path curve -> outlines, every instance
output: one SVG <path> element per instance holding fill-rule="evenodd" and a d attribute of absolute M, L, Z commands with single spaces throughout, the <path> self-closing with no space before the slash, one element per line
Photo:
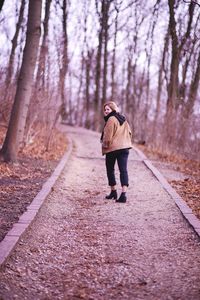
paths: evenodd
<path fill-rule="evenodd" d="M 132 149 L 129 162 L 130 187 L 128 191 L 128 203 L 122 204 L 103 199 L 108 190 L 105 172 L 104 158 L 100 153 L 99 134 L 84 129 L 69 127 L 65 127 L 69 136 L 73 139 L 75 147 L 72 155 L 57 183 L 43 205 L 31 226 L 21 239 L 16 248 L 5 264 L 0 268 L 0 299 L 73 299 L 95 299 L 99 300 L 126 299 L 146 299 L 150 300 L 163 299 L 200 300 L 200 242 L 198 237 L 182 215 L 173 201 L 157 180 L 144 164 L 136 152 Z M 117 177 L 119 183 L 119 173 Z"/>

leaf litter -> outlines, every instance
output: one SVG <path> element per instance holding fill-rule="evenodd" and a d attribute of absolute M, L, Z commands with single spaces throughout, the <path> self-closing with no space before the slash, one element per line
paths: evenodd
<path fill-rule="evenodd" d="M 26 208 L 32 201 L 37 194 L 41 189 L 43 184 L 50 176 L 66 149 L 67 143 L 66 135 L 64 133 L 60 133 L 57 129 L 53 129 L 52 136 L 48 151 L 46 151 L 45 138 L 45 132 L 41 130 L 40 135 L 36 137 L 35 142 L 27 145 L 24 148 L 19 154 L 18 162 L 13 164 L 10 163 L 0 162 L 0 242 L 4 238 L 6 234 L 18 220 L 20 216 L 25 212 Z M 6 133 L 0 130 L 0 142 L 3 143 L 3 138 Z"/>

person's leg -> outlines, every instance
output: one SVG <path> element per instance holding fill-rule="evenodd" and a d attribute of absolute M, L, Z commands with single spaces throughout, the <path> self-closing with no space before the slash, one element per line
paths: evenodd
<path fill-rule="evenodd" d="M 120 198 L 116 201 L 119 202 L 126 202 L 126 194 L 127 188 L 129 184 L 128 173 L 127 168 L 127 164 L 128 160 L 129 150 L 128 149 L 124 149 L 124 150 L 119 151 L 117 158 L 118 165 L 120 173 L 120 179 L 122 190 L 122 192 Z"/>
<path fill-rule="evenodd" d="M 127 185 L 123 185 L 122 188 L 122 192 L 126 193 L 127 189 Z"/>
<path fill-rule="evenodd" d="M 106 154 L 106 169 L 107 173 L 108 183 L 111 188 L 111 192 L 110 195 L 106 196 L 107 199 L 117 199 L 116 185 L 115 172 L 115 168 L 114 170 L 116 160 L 116 156 L 114 152 Z"/>
<path fill-rule="evenodd" d="M 128 149 L 124 149 L 120 151 L 119 150 L 117 157 L 117 161 L 120 173 L 120 180 L 123 191 L 125 192 L 129 184 L 128 173 L 127 169 L 127 165 L 128 159 L 129 151 Z"/>

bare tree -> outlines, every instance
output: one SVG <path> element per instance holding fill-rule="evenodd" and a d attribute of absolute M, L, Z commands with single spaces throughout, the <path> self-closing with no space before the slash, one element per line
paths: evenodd
<path fill-rule="evenodd" d="M 11 107 L 12 103 L 11 99 L 14 92 L 13 81 L 16 80 L 17 73 L 16 68 L 15 62 L 18 58 L 16 54 L 16 50 L 19 42 L 19 37 L 20 31 L 23 27 L 23 23 L 25 6 L 25 0 L 22 0 L 22 2 L 20 8 L 18 19 L 14 36 L 12 40 L 12 44 L 8 65 L 6 69 L 6 74 L 5 79 L 4 90 L 2 94 L 2 103 L 1 109 L 2 118 L 6 124 L 8 121 L 7 119 L 10 112 Z"/>
<path fill-rule="evenodd" d="M 13 70 L 15 54 L 18 43 L 17 43 L 18 41 L 20 29 L 22 27 L 24 15 L 25 6 L 26 0 L 22 0 L 20 9 L 18 21 L 16 26 L 16 30 L 14 36 L 12 40 L 12 47 L 9 61 L 7 74 L 6 77 L 6 88 L 8 88 L 9 82 L 12 80 L 13 72 L 14 74 Z"/>
<path fill-rule="evenodd" d="M 179 141 L 178 139 L 179 145 L 184 146 L 185 142 L 188 141 L 188 135 L 189 137 L 191 119 L 194 107 L 195 101 L 197 96 L 200 79 L 200 50 L 199 53 L 197 61 L 196 69 L 194 69 L 194 74 L 189 90 L 188 100 L 187 101 L 183 107 L 182 112 L 181 127 Z"/>
<path fill-rule="evenodd" d="M 103 12 L 102 19 L 103 33 L 104 41 L 104 57 L 103 76 L 103 85 L 102 90 L 103 88 L 102 95 L 102 103 L 106 102 L 107 98 L 107 71 L 108 65 L 107 67 L 108 61 L 108 48 L 107 50 L 108 45 L 108 41 L 109 37 L 108 33 L 109 27 L 108 21 L 109 19 L 109 15 L 110 5 L 112 1 L 108 0 L 102 2 L 102 14 Z"/>
<path fill-rule="evenodd" d="M 27 31 L 26 43 L 25 45 L 22 64 L 17 84 L 17 89 L 13 106 L 6 136 L 3 146 L 1 150 L 1 157 L 6 161 L 16 161 L 18 154 L 19 148 L 23 138 L 29 104 L 31 96 L 33 77 L 36 63 L 40 34 L 41 12 L 42 4 L 40 0 L 36 0 L 34 1 L 30 1 L 29 6 L 28 18 Z"/>
<path fill-rule="evenodd" d="M 114 42 L 112 54 L 111 71 L 111 98 L 113 101 L 115 100 L 116 92 L 115 72 L 116 68 L 116 49 L 117 43 L 118 25 L 118 21 L 119 11 L 121 3 L 120 3 L 118 8 L 118 3 L 114 3 L 114 5 L 116 13 L 114 24 Z"/>
<path fill-rule="evenodd" d="M 186 43 L 190 37 L 192 26 L 193 21 L 195 4 L 191 2 L 188 9 L 188 18 L 187 27 L 185 32 L 181 38 L 178 37 L 177 30 L 177 23 L 175 17 L 175 0 L 168 0 L 169 10 L 169 27 L 171 38 L 172 47 L 171 51 L 171 55 L 170 78 L 168 89 L 168 94 L 166 116 L 166 140 L 169 145 L 173 143 L 174 137 L 176 137 L 177 123 L 177 111 L 181 103 L 181 98 L 179 94 L 180 89 L 179 88 L 179 69 L 181 58 L 182 52 Z"/>
<path fill-rule="evenodd" d="M 42 43 L 40 49 L 38 63 L 39 61 L 38 67 L 36 80 L 36 84 L 37 90 L 39 87 L 43 89 L 45 88 L 45 63 L 47 58 L 48 48 L 48 41 L 47 41 L 49 29 L 49 25 L 50 11 L 52 0 L 46 0 L 45 3 L 45 15 L 43 23 L 43 34 Z"/>
<path fill-rule="evenodd" d="M 65 84 L 66 77 L 68 69 L 68 38 L 67 29 L 68 11 L 68 0 L 63 0 L 63 4 L 62 8 L 63 12 L 62 25 L 62 65 L 60 71 L 60 85 L 61 101 L 63 108 L 66 106 Z"/>
<path fill-rule="evenodd" d="M 100 26 L 98 36 L 98 44 L 96 60 L 96 69 L 95 74 L 96 72 L 95 79 L 95 87 L 94 106 L 94 129 L 97 129 L 99 125 L 99 116 L 100 100 L 100 86 L 101 78 L 102 58 L 103 38 L 103 27 L 102 16 L 103 12 L 104 0 L 102 0 L 101 3 L 101 13 L 98 12 L 98 5 L 96 0 L 96 10 L 99 18 L 99 22 Z"/>
<path fill-rule="evenodd" d="M 168 116 L 170 116 L 171 115 L 174 108 L 177 107 L 177 103 L 178 97 L 177 93 L 178 89 L 178 83 L 179 57 L 180 55 L 179 44 L 176 27 L 175 13 L 174 8 L 175 4 L 175 0 L 170 0 L 168 1 L 170 14 L 170 19 L 169 24 L 170 22 L 170 31 L 172 43 L 172 54 L 170 76 L 170 80 L 168 90 L 167 112 Z"/>
<path fill-rule="evenodd" d="M 158 119 L 160 115 L 161 111 L 161 104 L 162 90 L 164 82 L 165 67 L 166 57 L 168 51 L 169 45 L 169 30 L 168 28 L 164 41 L 164 45 L 161 60 L 158 75 L 158 85 L 156 99 L 156 104 L 154 121 L 152 133 L 153 135 L 153 137 L 155 137 L 157 129 L 158 123 Z"/>

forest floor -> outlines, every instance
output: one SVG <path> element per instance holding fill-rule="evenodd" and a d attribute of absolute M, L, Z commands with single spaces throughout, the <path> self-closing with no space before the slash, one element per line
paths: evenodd
<path fill-rule="evenodd" d="M 0 242 L 12 227 L 14 223 L 18 221 L 19 216 L 22 215 L 26 208 L 32 201 L 36 194 L 40 191 L 43 184 L 51 174 L 55 168 L 59 160 L 65 152 L 67 145 L 66 135 L 55 129 L 52 134 L 51 142 L 49 146 L 49 150 L 47 153 L 45 146 L 45 140 L 43 136 L 37 137 L 36 141 L 27 145 L 19 156 L 19 162 L 16 164 L 8 164 L 0 162 Z M 183 198 L 196 216 L 200 219 L 200 164 L 196 162 L 182 159 L 176 157 L 168 156 L 152 150 L 144 146 L 139 146 L 139 147 L 153 163 L 169 182 Z M 2 143 L 5 132 L 0 131 L 0 144 Z"/>
<path fill-rule="evenodd" d="M 40 136 L 35 137 L 34 143 L 28 143 L 21 153 L 19 153 L 18 163 L 9 164 L 0 161 L 0 242 L 6 234 L 18 220 L 20 216 L 25 212 L 27 207 L 32 201 L 39 191 L 41 190 L 42 186 L 52 173 L 57 165 L 60 159 L 66 150 L 67 146 L 67 140 L 66 135 L 60 132 L 56 129 L 52 130 L 51 143 L 47 146 L 50 148 L 46 152 L 46 140 L 44 137 L 45 132 L 40 130 Z M 5 133 L 5 130 L 0 130 L 0 144 L 2 144 Z"/>

